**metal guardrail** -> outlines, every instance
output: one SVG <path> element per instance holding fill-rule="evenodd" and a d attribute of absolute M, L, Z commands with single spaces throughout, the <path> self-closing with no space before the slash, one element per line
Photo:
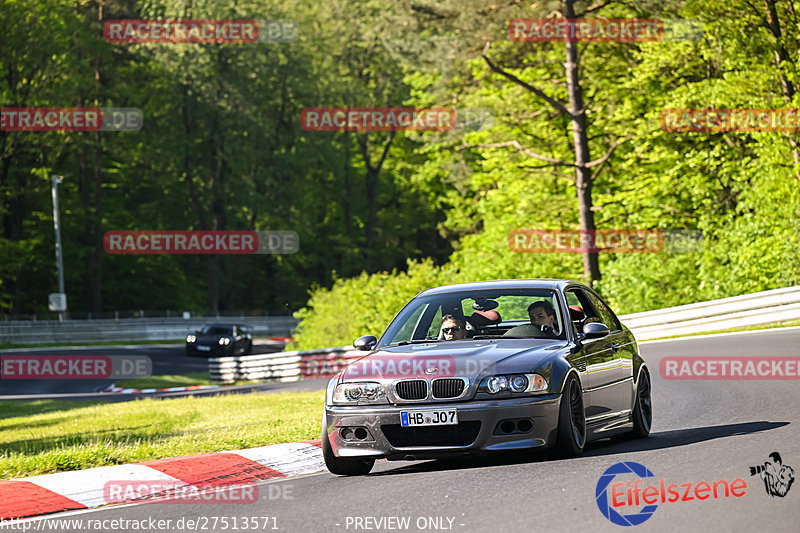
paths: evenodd
<path fill-rule="evenodd" d="M 638 341 L 667 336 L 706 332 L 748 325 L 756 325 L 788 320 L 800 319 L 800 286 L 796 286 L 652 311 L 619 316 L 620 320 L 631 329 Z M 325 377 L 334 375 L 353 359 L 362 357 L 367 354 L 347 346 L 315 350 L 283 352 L 260 355 L 215 358 L 208 360 L 211 381 L 224 382 L 252 379 L 277 380 L 298 380 L 304 377 Z"/>
<path fill-rule="evenodd" d="M 709 301 L 620 316 L 620 320 L 631 329 L 637 340 L 645 340 L 668 336 L 701 333 L 743 326 L 759 325 L 783 321 L 800 319 L 800 286 L 795 286 Z"/>
<path fill-rule="evenodd" d="M 344 368 L 353 360 L 365 356 L 367 352 L 357 351 L 350 347 L 341 347 L 302 351 L 292 351 L 246 356 L 229 356 L 209 359 L 209 367 L 210 379 L 215 382 L 230 383 L 239 380 L 269 380 L 294 381 L 304 378 L 326 378 L 334 375 Z"/>
<path fill-rule="evenodd" d="M 153 318 L 85 320 L 45 321 L 8 321 L 0 322 L 0 344 L 30 344 L 63 342 L 68 343 L 81 342 L 130 341 L 157 340 L 174 340 L 179 339 L 209 323 L 235 323 L 250 326 L 254 336 L 290 336 L 298 321 L 292 316 L 273 316 L 265 317 L 243 316 L 225 316 L 227 317 Z"/>

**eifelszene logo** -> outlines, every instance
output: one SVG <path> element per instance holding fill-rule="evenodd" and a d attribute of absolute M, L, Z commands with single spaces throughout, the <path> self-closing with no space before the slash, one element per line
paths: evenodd
<path fill-rule="evenodd" d="M 750 467 L 750 476 L 759 475 L 764 482 L 766 491 L 771 497 L 777 496 L 784 497 L 788 492 L 795 478 L 794 470 L 789 465 L 783 465 L 781 457 L 778 452 L 773 452 L 768 456 L 771 460 L 767 461 L 760 465 Z"/>
<path fill-rule="evenodd" d="M 641 486 L 644 478 L 654 478 L 654 473 L 641 464 L 633 462 L 620 462 L 609 467 L 600 477 L 597 484 L 595 497 L 600 512 L 612 523 L 623 526 L 634 526 L 645 522 L 654 514 L 658 507 L 658 503 L 670 503 L 734 497 L 739 498 L 746 494 L 747 484 L 744 479 L 738 478 L 730 482 L 723 479 L 711 482 L 706 481 L 668 484 L 664 478 L 660 478 L 657 485 Z M 628 514 L 623 514 L 627 509 L 642 506 L 639 510 Z M 614 480 L 618 476 L 627 476 L 627 479 Z"/>

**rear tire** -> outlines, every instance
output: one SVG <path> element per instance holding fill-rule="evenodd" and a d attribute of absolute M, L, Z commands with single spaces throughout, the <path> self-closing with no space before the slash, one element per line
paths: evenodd
<path fill-rule="evenodd" d="M 328 435 L 326 422 L 323 420 L 321 437 L 323 456 L 326 466 L 332 474 L 352 476 L 357 475 L 365 475 L 369 473 L 374 465 L 376 459 L 356 459 L 336 457 L 331 447 Z"/>
<path fill-rule="evenodd" d="M 583 452 L 586 440 L 586 427 L 584 405 L 580 381 L 571 373 L 565 382 L 559 409 L 559 419 L 556 449 L 561 456 L 568 457 L 579 455 Z"/>

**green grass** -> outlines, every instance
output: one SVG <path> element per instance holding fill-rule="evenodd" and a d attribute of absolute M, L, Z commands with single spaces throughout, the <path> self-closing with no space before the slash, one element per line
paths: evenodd
<path fill-rule="evenodd" d="M 119 403 L 47 401 L 23 402 L 0 402 L 0 480 L 64 471 L 127 463 L 206 452 L 231 450 L 319 438 L 321 413 L 325 391 L 307 393 L 242 394 L 211 397 L 194 397 L 165 400 L 146 399 Z"/>
<path fill-rule="evenodd" d="M 116 387 L 137 389 L 156 388 L 183 387 L 201 385 L 212 385 L 208 372 L 199 372 L 182 375 L 172 375 L 152 376 L 143 378 L 115 381 Z"/>
<path fill-rule="evenodd" d="M 115 382 L 116 387 L 136 389 L 181 387 L 211 385 L 220 384 L 210 380 L 208 371 L 192 373 L 182 375 L 171 375 L 153 376 L 127 380 L 123 380 Z M 262 383 L 261 381 L 249 380 L 242 380 L 228 385 L 242 385 Z"/>
<path fill-rule="evenodd" d="M 655 338 L 640 342 L 649 342 L 649 341 L 688 337 L 702 336 L 723 333 L 758 330 L 800 326 L 800 320 L 793 320 L 789 321 L 775 322 L 774 323 L 746 326 L 703 332 L 689 334 L 675 335 Z"/>

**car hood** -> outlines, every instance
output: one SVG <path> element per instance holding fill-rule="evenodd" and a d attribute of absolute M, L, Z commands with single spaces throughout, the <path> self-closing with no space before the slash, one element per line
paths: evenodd
<path fill-rule="evenodd" d="M 530 372 L 567 346 L 566 341 L 545 339 L 502 339 L 498 340 L 448 341 L 390 347 L 379 350 L 350 364 L 343 372 L 341 377 L 342 381 L 355 381 L 367 379 L 388 380 L 416 378 L 457 377 L 476 378 L 494 374 Z"/>

